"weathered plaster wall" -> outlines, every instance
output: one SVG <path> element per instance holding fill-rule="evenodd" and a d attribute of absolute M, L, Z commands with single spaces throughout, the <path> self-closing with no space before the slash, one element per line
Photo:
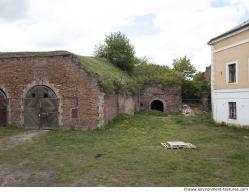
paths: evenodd
<path fill-rule="evenodd" d="M 104 120 L 105 124 L 106 124 L 118 115 L 122 113 L 124 113 L 133 114 L 134 112 L 139 110 L 139 106 L 138 103 L 139 97 L 137 96 L 129 96 L 122 94 L 116 94 L 118 95 L 112 94 L 114 95 L 105 96 L 104 109 Z"/>

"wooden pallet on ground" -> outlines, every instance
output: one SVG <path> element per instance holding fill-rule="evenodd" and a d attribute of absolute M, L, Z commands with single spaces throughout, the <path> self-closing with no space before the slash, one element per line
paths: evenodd
<path fill-rule="evenodd" d="M 188 143 L 181 141 L 168 141 L 165 143 L 161 143 L 162 146 L 168 149 L 195 149 L 196 147 L 196 146 L 190 143 Z"/>

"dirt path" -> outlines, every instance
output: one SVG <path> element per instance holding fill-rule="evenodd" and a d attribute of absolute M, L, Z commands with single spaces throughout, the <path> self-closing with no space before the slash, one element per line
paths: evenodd
<path fill-rule="evenodd" d="M 26 186 L 28 183 L 28 179 L 33 178 L 40 178 L 43 180 L 48 181 L 45 179 L 49 179 L 49 177 L 51 173 L 49 172 L 43 172 L 35 170 L 33 171 L 28 170 L 23 168 L 24 164 L 29 164 L 30 162 L 26 160 L 20 160 L 20 163 L 14 165 L 12 164 L 4 163 L 0 163 L 0 187 L 7 186 Z M 32 131 L 28 131 L 11 136 L 0 139 L 0 153 L 2 150 L 2 153 L 7 150 L 13 149 L 14 148 L 19 145 L 32 141 L 32 139 L 39 137 L 46 134 L 49 130 L 30 130 Z M 37 186 L 39 185 L 38 183 Z"/>
<path fill-rule="evenodd" d="M 33 131 L 29 131 L 12 136 L 7 137 L 0 139 L 0 150 L 8 150 L 22 144 L 26 142 L 32 141 L 32 139 L 38 137 L 47 133 L 49 131 L 47 130 L 31 130 Z"/>

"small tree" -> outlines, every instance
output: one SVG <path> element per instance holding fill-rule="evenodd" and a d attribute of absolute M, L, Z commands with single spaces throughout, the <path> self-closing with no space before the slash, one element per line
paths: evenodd
<path fill-rule="evenodd" d="M 181 73 L 183 77 L 185 80 L 190 79 L 192 79 L 194 75 L 196 72 L 196 71 L 195 67 L 191 64 L 190 59 L 185 56 L 183 57 L 181 59 L 181 57 L 178 59 L 174 59 L 173 62 L 173 69 Z"/>
<path fill-rule="evenodd" d="M 195 68 L 191 63 L 190 59 L 189 59 L 185 56 L 183 57 L 178 59 L 174 59 L 173 62 L 173 69 L 181 73 L 183 78 L 182 87 L 182 95 L 183 99 L 201 99 L 202 97 L 210 94 L 210 89 L 206 80 L 202 72 L 198 72 Z"/>
<path fill-rule="evenodd" d="M 207 81 L 204 76 L 204 73 L 202 72 L 198 72 L 198 74 L 197 72 L 193 78 L 192 83 L 195 88 L 196 92 L 195 95 L 200 98 L 204 96 L 208 96 L 212 93 L 209 92 L 211 91 Z"/>
<path fill-rule="evenodd" d="M 125 71 L 130 72 L 133 70 L 135 61 L 135 51 L 133 45 L 131 45 L 130 41 L 125 35 L 120 32 L 117 32 L 113 33 L 109 34 L 111 35 L 107 35 L 104 41 L 104 44 L 100 44 L 96 46 L 95 47 L 94 55 L 98 57 L 102 57 L 106 58 L 112 63 L 117 66 L 121 69 Z"/>

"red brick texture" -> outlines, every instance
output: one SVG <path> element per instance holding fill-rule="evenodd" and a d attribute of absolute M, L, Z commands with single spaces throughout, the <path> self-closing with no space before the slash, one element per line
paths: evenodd
<path fill-rule="evenodd" d="M 143 109 L 151 109 L 151 103 L 156 100 L 160 100 L 163 103 L 164 107 L 164 112 L 180 112 L 181 110 L 182 103 L 181 92 L 181 87 L 177 86 L 173 87 L 163 87 L 162 85 L 158 84 L 155 84 L 151 85 L 145 85 L 142 91 L 141 90 L 140 101 L 140 108 Z"/>
<path fill-rule="evenodd" d="M 0 58 L 0 88 L 5 91 L 9 101 L 8 114 L 8 123 L 20 127 L 24 126 L 23 113 L 23 99 L 30 88 L 36 85 L 45 85 L 51 88 L 56 94 L 59 100 L 59 127 L 68 129 L 72 128 L 89 129 L 95 129 L 99 123 L 98 111 L 99 105 L 99 96 L 101 93 L 95 79 L 93 78 L 77 64 L 73 55 L 60 55 L 62 56 L 32 57 Z M 72 113 L 72 109 L 77 109 L 78 113 L 77 118 L 73 118 Z"/>
<path fill-rule="evenodd" d="M 141 96 L 129 96 L 122 94 L 105 95 L 101 90 L 95 78 L 83 68 L 75 55 L 71 54 L 60 54 L 62 55 L 32 56 L 6 57 L 0 57 L 0 88 L 6 95 L 8 104 L 7 111 L 7 120 L 9 124 L 19 127 L 24 127 L 24 100 L 29 90 L 38 85 L 46 86 L 53 90 L 58 100 L 59 107 L 58 124 L 58 128 L 69 129 L 74 129 L 89 130 L 104 126 L 110 121 L 118 115 L 122 113 L 128 113 L 132 114 L 140 109 L 140 102 L 143 109 L 150 109 L 150 104 L 153 100 L 158 99 L 162 100 L 165 106 L 165 112 L 179 112 L 181 107 L 181 90 L 179 87 L 169 88 L 164 88 L 160 85 L 145 86 L 141 93 Z"/>

